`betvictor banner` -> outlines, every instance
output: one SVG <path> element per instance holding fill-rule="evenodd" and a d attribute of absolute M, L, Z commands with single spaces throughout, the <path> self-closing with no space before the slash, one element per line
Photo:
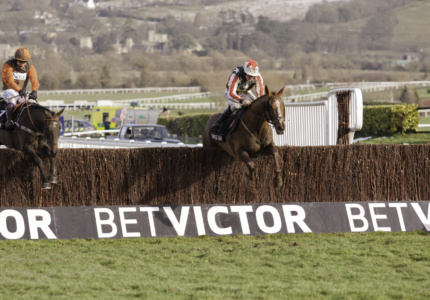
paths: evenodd
<path fill-rule="evenodd" d="M 402 202 L 307 203 L 297 204 L 211 205 L 151 206 L 65 207 L 39 208 L 0 208 L 0 239 L 37 239 L 110 238 L 169 237 L 183 236 L 192 237 L 203 235 L 217 236 L 230 235 L 254 235 L 287 233 L 313 233 L 395 231 L 412 231 L 422 229 L 430 232 L 430 201 L 413 202 L 406 201 Z"/>

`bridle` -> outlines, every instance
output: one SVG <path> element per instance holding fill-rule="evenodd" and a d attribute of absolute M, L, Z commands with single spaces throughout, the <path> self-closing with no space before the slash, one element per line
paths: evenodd
<path fill-rule="evenodd" d="M 273 125 L 273 119 L 271 115 L 270 114 L 269 104 L 270 98 L 267 94 L 267 99 L 264 100 L 263 107 L 263 113 L 264 115 L 262 116 L 252 110 L 253 105 L 249 106 L 249 111 L 254 115 L 260 119 L 267 122 L 272 125 Z M 261 144 L 260 140 L 249 130 L 245 123 L 244 123 L 242 118 L 240 118 L 240 120 L 242 124 L 248 133 L 256 138 L 258 144 Z M 265 138 L 266 139 L 267 133 L 262 140 L 264 142 Z M 263 100 L 262 99 L 260 97 L 259 101 Z"/>
<path fill-rule="evenodd" d="M 262 116 L 253 111 L 252 108 L 253 106 L 251 105 L 249 109 L 251 112 L 252 113 L 259 118 L 267 122 L 272 125 L 273 125 L 273 119 L 271 115 L 270 114 L 269 104 L 270 100 L 270 96 L 266 95 L 268 99 L 264 100 L 263 109 L 263 113 L 264 115 Z"/>
<path fill-rule="evenodd" d="M 48 118 L 44 119 L 43 134 L 45 138 L 45 140 L 48 142 L 52 142 L 50 143 L 54 144 L 55 140 L 51 138 L 47 138 L 45 132 L 45 131 L 48 127 L 49 129 L 48 122 L 59 121 L 59 120 L 58 116 L 57 118 Z"/>
<path fill-rule="evenodd" d="M 59 117 L 53 118 L 47 118 L 43 119 L 44 123 L 42 130 L 39 130 L 39 129 L 35 124 L 31 116 L 30 111 L 30 106 L 29 106 L 27 101 L 25 102 L 27 111 L 28 117 L 31 123 L 35 130 L 31 130 L 31 129 L 25 126 L 18 123 L 16 123 L 17 127 L 18 128 L 27 133 L 35 137 L 41 138 L 45 138 L 48 142 L 54 142 L 53 140 L 46 137 L 45 130 L 47 126 L 47 122 L 55 121 L 59 121 Z M 42 106 L 40 106 L 43 110 L 47 111 L 53 114 L 53 112 L 46 108 Z"/>

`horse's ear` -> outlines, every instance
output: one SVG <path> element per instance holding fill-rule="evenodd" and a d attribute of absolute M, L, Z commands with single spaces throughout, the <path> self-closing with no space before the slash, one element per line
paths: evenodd
<path fill-rule="evenodd" d="M 279 97 L 283 94 L 285 86 L 283 86 L 283 87 L 277 94 L 278 98 Z"/>
<path fill-rule="evenodd" d="M 57 113 L 56 114 L 58 117 L 61 116 L 62 113 L 64 112 L 65 108 L 64 106 L 62 110 L 61 110 Z"/>
<path fill-rule="evenodd" d="M 268 87 L 266 84 L 265 89 L 265 91 L 266 95 L 270 95 L 270 92 Z"/>

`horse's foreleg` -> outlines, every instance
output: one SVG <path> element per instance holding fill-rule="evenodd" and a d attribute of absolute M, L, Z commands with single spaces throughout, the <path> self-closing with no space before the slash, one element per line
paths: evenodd
<path fill-rule="evenodd" d="M 247 166 L 249 173 L 245 173 L 249 180 L 253 180 L 255 165 L 252 161 L 248 153 L 242 149 L 238 152 L 238 156 L 240 160 L 244 162 Z"/>
<path fill-rule="evenodd" d="M 54 158 L 50 156 L 49 158 L 50 162 L 50 171 L 49 182 L 55 184 L 57 183 L 56 169 L 55 164 L 55 158 Z"/>
<path fill-rule="evenodd" d="M 278 149 L 273 142 L 266 148 L 266 153 L 272 156 L 273 156 L 274 160 L 275 168 L 275 172 L 274 185 L 276 188 L 280 188 L 283 184 L 281 173 L 280 156 L 278 152 Z"/>
<path fill-rule="evenodd" d="M 25 148 L 24 151 L 26 154 L 30 156 L 30 157 L 37 166 L 40 172 L 40 174 L 42 182 L 42 188 L 45 189 L 49 189 L 51 188 L 50 184 L 47 180 L 44 173 L 42 168 L 43 164 L 42 159 L 32 150 L 28 148 Z"/>
<path fill-rule="evenodd" d="M 56 169 L 55 162 L 55 154 L 51 149 L 48 145 L 45 145 L 43 149 L 46 155 L 47 156 L 48 156 L 50 163 L 50 167 L 49 182 L 55 184 L 57 183 Z"/>

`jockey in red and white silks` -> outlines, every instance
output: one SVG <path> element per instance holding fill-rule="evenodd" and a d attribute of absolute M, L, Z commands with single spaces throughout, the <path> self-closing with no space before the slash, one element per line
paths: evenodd
<path fill-rule="evenodd" d="M 232 111 L 234 111 L 242 107 L 242 105 L 247 106 L 254 100 L 264 95 L 263 79 L 259 71 L 258 63 L 253 60 L 249 60 L 245 62 L 244 67 L 240 66 L 235 68 L 230 76 L 226 85 L 225 97 L 229 104 Z M 256 95 L 255 97 L 251 90 L 255 85 Z"/>
<path fill-rule="evenodd" d="M 217 132 L 220 126 L 232 113 L 243 106 L 249 106 L 256 99 L 264 95 L 263 79 L 260 73 L 258 64 L 253 60 L 249 60 L 244 63 L 243 67 L 239 66 L 235 68 L 230 76 L 226 85 L 225 97 L 229 105 L 219 118 L 211 127 L 211 132 Z M 255 85 L 256 96 L 250 91 Z"/>

